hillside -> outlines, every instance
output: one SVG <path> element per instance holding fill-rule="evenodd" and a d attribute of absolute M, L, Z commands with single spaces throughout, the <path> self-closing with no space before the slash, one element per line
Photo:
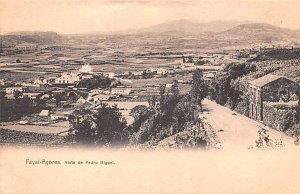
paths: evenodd
<path fill-rule="evenodd" d="M 0 37 L 2 41 L 3 47 L 9 47 L 14 46 L 18 44 L 25 43 L 43 44 L 47 44 L 56 43 L 62 40 L 62 37 L 56 33 L 54 32 L 16 32 L 5 35 L 1 35 Z"/>
<path fill-rule="evenodd" d="M 137 30 L 138 33 L 159 33 L 172 31 L 179 32 L 201 33 L 206 32 L 220 32 L 224 31 L 241 24 L 245 23 L 246 22 L 228 21 L 215 21 L 211 22 L 203 23 L 194 22 L 189 20 L 175 20 L 177 21 L 173 21 L 160 24 Z"/>
<path fill-rule="evenodd" d="M 218 34 L 217 37 L 221 38 L 232 39 L 250 39 L 266 41 L 276 41 L 285 39 L 285 40 L 294 38 L 295 34 L 296 34 L 294 31 L 287 29 L 274 26 L 269 24 L 263 23 L 253 23 L 249 24 L 242 24 L 225 31 Z"/>

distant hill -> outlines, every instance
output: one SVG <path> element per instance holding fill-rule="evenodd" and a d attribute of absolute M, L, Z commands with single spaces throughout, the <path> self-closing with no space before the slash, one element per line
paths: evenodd
<path fill-rule="evenodd" d="M 211 22 L 203 23 L 194 22 L 189 20 L 175 20 L 177 21 L 173 21 L 152 26 L 146 28 L 140 29 L 135 32 L 140 33 L 159 33 L 172 31 L 179 32 L 189 32 L 193 33 L 212 32 L 221 32 L 229 29 L 236 26 L 248 22 L 227 21 L 215 21 Z"/>
<path fill-rule="evenodd" d="M 186 37 L 186 35 L 190 35 L 196 38 L 219 40 L 235 40 L 238 42 L 266 42 L 286 40 L 292 40 L 297 41 L 300 37 L 300 31 L 295 31 L 288 29 L 275 26 L 265 23 L 251 23 L 247 21 L 246 22 L 226 21 L 217 21 L 205 23 L 201 23 L 195 22 L 188 20 L 175 20 L 177 21 L 168 22 L 134 31 L 130 31 L 139 34 L 155 34 Z"/>
<path fill-rule="evenodd" d="M 18 44 L 25 43 L 44 44 L 56 43 L 61 41 L 62 39 L 62 37 L 56 33 L 54 32 L 31 32 L 25 31 L 27 32 L 16 32 L 0 36 L 2 43 L 4 47 L 10 46 L 14 46 Z"/>
<path fill-rule="evenodd" d="M 257 61 L 274 60 L 287 60 L 300 59 L 300 50 L 299 48 L 296 48 L 292 49 L 278 49 L 263 51 L 262 52 L 258 54 L 258 56 L 254 59 L 251 61 Z"/>
<path fill-rule="evenodd" d="M 282 28 L 268 24 L 264 23 L 252 23 L 250 24 L 242 24 L 225 31 L 218 34 L 217 37 L 221 38 L 232 39 L 251 39 L 267 41 L 272 41 L 295 38 L 296 32 L 289 29 Z"/>

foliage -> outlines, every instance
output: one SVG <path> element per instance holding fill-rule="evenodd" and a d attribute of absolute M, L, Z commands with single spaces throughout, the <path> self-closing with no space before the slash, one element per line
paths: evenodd
<path fill-rule="evenodd" d="M 258 131 L 259 136 L 257 140 L 255 142 L 255 147 L 258 149 L 276 149 L 284 147 L 284 143 L 282 139 L 281 138 L 279 139 L 272 140 L 269 135 L 266 129 L 262 128 L 261 127 Z M 254 147 L 249 147 L 252 148 Z"/>
<path fill-rule="evenodd" d="M 276 60 L 287 60 L 296 59 L 300 59 L 300 49 L 298 48 L 294 48 L 296 49 L 281 49 L 267 50 L 260 53 L 253 61 L 258 61 L 271 60 L 269 59 Z"/>
<path fill-rule="evenodd" d="M 244 63 L 240 64 L 236 63 L 233 63 L 226 66 L 223 71 L 218 73 L 215 78 L 212 82 L 210 86 L 210 91 L 212 99 L 216 100 L 216 102 L 222 105 L 226 104 L 228 101 L 231 108 L 234 109 L 242 100 L 246 101 L 247 87 L 247 81 L 245 82 L 240 79 L 244 76 L 256 71 L 256 65 L 251 63 Z"/>
<path fill-rule="evenodd" d="M 292 127 L 295 123 L 294 121 L 295 119 L 295 113 L 291 110 L 289 111 L 288 111 L 284 118 L 283 125 L 282 127 L 284 128 L 281 130 L 285 131 Z"/>
<path fill-rule="evenodd" d="M 110 78 L 98 75 L 93 75 L 95 76 L 91 79 L 84 79 L 80 81 L 77 85 L 77 87 L 82 88 L 86 88 L 90 90 L 98 88 L 106 88 L 110 87 L 111 84 L 113 80 L 110 79 Z"/>
<path fill-rule="evenodd" d="M 134 117 L 135 120 L 137 120 L 142 116 L 143 116 L 148 109 L 148 107 L 144 105 L 139 105 L 135 106 L 130 112 L 129 115 L 133 117 Z"/>
<path fill-rule="evenodd" d="M 197 121 L 199 119 L 197 113 L 198 113 L 197 108 L 197 106 L 192 102 L 191 97 L 190 95 L 185 95 L 187 96 L 182 97 L 174 109 L 173 114 L 174 121 L 176 121 L 178 127 L 181 128 L 182 128 L 185 123 L 193 121 Z"/>
<path fill-rule="evenodd" d="M 175 145 L 179 148 L 188 148 L 203 147 L 207 147 L 208 145 L 208 141 L 206 132 L 198 129 L 196 129 L 189 124 L 185 127 L 190 128 L 184 132 L 180 134 L 176 134 L 174 138 L 175 142 Z M 197 125 L 193 125 L 195 126 L 199 126 L 199 124 Z"/>
<path fill-rule="evenodd" d="M 194 71 L 193 74 L 192 79 L 193 77 L 193 82 L 191 91 L 191 95 L 194 101 L 197 103 L 201 104 L 201 101 L 206 97 L 208 93 L 208 89 L 204 81 L 202 70 L 198 69 Z"/>
<path fill-rule="evenodd" d="M 149 101 L 149 106 L 148 110 L 142 113 L 142 121 L 140 119 L 135 121 L 132 126 L 140 126 L 135 129 L 131 135 L 130 140 L 131 144 L 147 144 L 151 146 L 156 146 L 158 142 L 164 139 L 187 129 L 187 125 L 194 125 L 201 120 L 198 117 L 198 105 L 193 102 L 191 95 L 180 96 L 176 91 L 171 92 L 171 94 L 165 93 L 165 88 L 161 86 L 160 93 L 160 98 L 158 99 L 153 98 L 153 99 Z M 199 139 L 195 137 L 190 137 L 197 143 Z"/>
<path fill-rule="evenodd" d="M 4 92 L 0 92 L 0 122 L 11 121 L 17 120 L 29 114 L 34 114 L 39 112 L 45 108 L 45 103 L 41 100 L 33 101 L 29 98 L 27 97 L 23 97 L 22 93 L 20 92 L 16 92 L 15 95 L 16 99 L 7 99 Z"/>
<path fill-rule="evenodd" d="M 106 145 L 119 145 L 128 143 L 128 135 L 126 131 L 125 132 L 126 126 L 126 122 L 119 111 L 116 105 L 111 107 L 103 103 L 100 108 L 95 112 L 91 112 L 87 117 L 87 111 L 83 110 L 78 111 L 74 117 L 79 118 L 80 116 L 81 120 L 78 122 L 71 122 L 72 126 L 69 131 L 69 138 L 71 137 L 77 143 L 87 144 Z"/>

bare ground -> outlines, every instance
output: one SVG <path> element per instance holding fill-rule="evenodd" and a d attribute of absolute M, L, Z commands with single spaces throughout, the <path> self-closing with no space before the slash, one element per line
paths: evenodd
<path fill-rule="evenodd" d="M 288 136 L 283 133 L 270 128 L 259 122 L 257 122 L 247 117 L 237 113 L 212 101 L 205 99 L 203 102 L 203 106 L 204 112 L 200 114 L 200 118 L 209 123 L 213 127 L 213 131 L 216 132 L 217 137 L 219 138 L 224 149 L 247 149 L 252 146 L 255 146 L 255 142 L 258 138 L 258 131 L 261 127 L 267 129 L 270 138 L 274 141 L 281 139 L 285 147 L 289 147 L 294 146 L 294 139 Z"/>

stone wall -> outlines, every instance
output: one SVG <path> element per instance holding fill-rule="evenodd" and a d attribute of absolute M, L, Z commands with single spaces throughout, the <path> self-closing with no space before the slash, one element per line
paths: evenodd
<path fill-rule="evenodd" d="M 286 124 L 289 121 L 286 119 L 288 115 L 290 115 L 291 121 L 289 122 L 294 123 L 296 123 L 296 115 L 297 117 L 296 107 L 282 106 L 276 106 L 272 105 L 269 103 L 264 103 L 263 108 L 263 123 L 268 126 L 274 129 L 281 131 L 283 131 Z"/>

